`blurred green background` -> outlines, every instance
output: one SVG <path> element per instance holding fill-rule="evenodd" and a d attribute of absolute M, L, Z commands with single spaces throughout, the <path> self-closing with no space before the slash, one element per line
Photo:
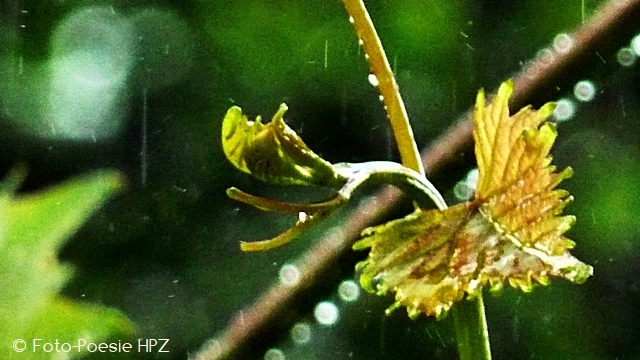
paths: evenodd
<path fill-rule="evenodd" d="M 0 165 L 3 171 L 22 161 L 31 169 L 23 191 L 32 191 L 92 169 L 117 168 L 130 180 L 128 190 L 93 217 L 61 252 L 61 259 L 75 266 L 75 277 L 63 293 L 77 300 L 108 305 L 122 310 L 138 325 L 138 338 L 170 338 L 170 354 L 136 354 L 131 358 L 184 359 L 227 325 L 229 319 L 278 279 L 279 270 L 321 236 L 319 230 L 285 247 L 266 253 L 240 253 L 238 241 L 270 238 L 288 227 L 294 220 L 261 212 L 225 198 L 225 189 L 233 185 L 251 193 L 298 201 L 313 200 L 325 194 L 304 189 L 266 186 L 236 171 L 225 161 L 220 144 L 220 123 L 227 109 L 235 103 L 252 117 L 261 114 L 268 120 L 283 101 L 290 107 L 286 120 L 319 155 L 332 162 L 398 159 L 376 89 L 367 82 L 368 67 L 340 1 L 284 0 L 190 1 L 3 1 L 0 11 Z M 580 286 L 558 280 L 527 295 L 508 288 L 499 297 L 485 297 L 494 359 L 640 359 L 640 221 L 639 67 L 621 66 L 612 55 L 599 66 L 570 70 L 595 84 L 595 97 L 586 103 L 575 100 L 572 87 L 558 87 L 545 101 L 567 98 L 575 104 L 575 116 L 559 125 L 559 137 L 553 152 L 558 168 L 574 167 L 574 177 L 562 184 L 576 199 L 566 210 L 579 219 L 568 235 L 578 243 L 573 255 L 595 267 L 595 276 Z M 495 89 L 500 82 L 515 74 L 559 33 L 571 31 L 595 11 L 602 1 L 552 0 L 491 1 L 401 0 L 366 2 L 393 67 L 420 147 L 428 145 L 471 106 L 478 88 Z M 387 318 L 383 311 L 393 301 L 362 293 L 357 301 L 345 304 L 336 294 L 339 281 L 331 280 L 311 299 L 291 310 L 290 319 L 310 324 L 311 341 L 296 345 L 285 330 L 275 341 L 256 344 L 261 359 L 269 348 L 279 348 L 288 359 L 451 359 L 457 357 L 451 320 L 408 319 L 402 309 Z M 458 161 L 433 177 L 450 202 L 454 200 L 451 189 L 474 164 L 470 154 L 461 154 Z M 313 317 L 314 304 L 324 300 L 334 301 L 341 315 L 334 326 L 317 325 Z M 366 254 L 356 254 L 338 269 L 341 280 L 354 278 L 353 265 Z M 338 226 L 346 210 L 323 227 Z"/>

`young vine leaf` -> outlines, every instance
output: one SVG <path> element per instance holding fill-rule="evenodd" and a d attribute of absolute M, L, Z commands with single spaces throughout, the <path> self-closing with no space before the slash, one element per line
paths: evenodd
<path fill-rule="evenodd" d="M 336 173 L 330 163 L 321 158 L 308 148 L 299 136 L 284 122 L 283 117 L 288 108 L 283 103 L 271 122 L 265 125 L 258 116 L 255 122 L 249 121 L 240 108 L 236 106 L 230 107 L 223 121 L 222 132 L 222 143 L 224 152 L 228 160 L 238 169 L 259 179 L 273 184 L 288 185 L 311 185 L 333 187 L 340 187 L 345 180 Z"/>
<path fill-rule="evenodd" d="M 559 216 L 564 207 L 572 198 L 567 191 L 556 189 L 557 184 L 572 175 L 571 168 L 556 173 L 549 152 L 557 136 L 554 124 L 544 121 L 555 109 L 555 104 L 549 103 L 536 110 L 526 107 L 509 117 L 508 101 L 513 89 L 513 82 L 504 82 L 490 105 L 485 105 L 485 97 L 482 89 L 478 94 L 473 118 L 475 146 L 479 172 L 479 178 L 475 196 L 472 201 L 442 210 L 418 210 L 404 218 L 364 230 L 361 238 L 353 247 L 357 250 L 371 248 L 368 259 L 358 264 L 362 286 L 369 291 L 381 294 L 395 292 L 395 303 L 387 311 L 406 305 L 409 316 L 414 318 L 423 313 L 429 316 L 441 317 L 455 302 L 466 296 L 477 296 L 486 284 L 493 290 L 500 290 L 505 282 L 526 292 L 531 291 L 534 283 L 547 285 L 550 277 L 562 277 L 576 283 L 583 283 L 592 273 L 592 267 L 579 261 L 568 252 L 575 244 L 563 235 L 575 221 L 574 216 Z"/>
<path fill-rule="evenodd" d="M 249 121 L 238 106 L 231 107 L 225 116 L 222 126 L 222 147 L 227 158 L 236 168 L 265 182 L 281 185 L 309 185 L 339 189 L 348 181 L 332 165 L 311 151 L 299 136 L 284 122 L 283 117 L 288 108 L 282 103 L 271 122 L 265 125 L 258 116 L 255 122 Z M 292 228 L 277 237 L 267 240 L 241 243 L 241 250 L 246 251 L 264 251 L 286 244 L 329 215 L 346 200 L 339 196 L 314 204 L 296 204 L 276 201 L 248 194 L 232 186 L 227 191 L 227 195 L 231 198 L 248 204 L 265 211 L 276 211 L 298 216 L 298 220 Z"/>
<path fill-rule="evenodd" d="M 327 200 L 308 204 L 287 203 L 248 194 L 234 187 L 227 189 L 227 195 L 231 198 L 240 201 L 265 211 L 275 211 L 297 216 L 298 220 L 294 226 L 280 235 L 268 240 L 241 243 L 241 250 L 246 251 L 264 251 L 286 244 L 306 231 L 313 225 L 326 218 L 350 199 L 354 191 L 367 184 L 378 184 L 387 183 L 398 187 L 409 194 L 419 203 L 429 203 L 433 201 L 440 207 L 446 206 L 440 194 L 427 179 L 418 173 L 397 163 L 382 161 L 378 161 L 355 164 L 349 163 L 331 164 L 312 152 L 297 134 L 284 123 L 283 115 L 287 108 L 283 103 L 270 124 L 263 125 L 259 116 L 255 122 L 248 121 L 239 108 L 235 106 L 228 110 L 222 124 L 222 146 L 228 160 L 238 169 L 266 182 L 282 185 L 310 185 L 330 188 L 336 191 L 336 195 Z"/>

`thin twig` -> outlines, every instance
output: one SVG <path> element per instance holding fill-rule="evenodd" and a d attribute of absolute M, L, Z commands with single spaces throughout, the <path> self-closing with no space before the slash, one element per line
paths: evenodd
<path fill-rule="evenodd" d="M 295 286 L 274 285 L 256 300 L 254 304 L 239 312 L 218 336 L 208 341 L 194 357 L 199 360 L 210 359 L 225 359 L 239 356 L 254 342 L 259 342 L 256 337 L 280 321 L 282 312 L 291 306 L 299 294 L 325 280 L 333 264 L 347 252 L 351 250 L 351 245 L 362 229 L 382 219 L 400 199 L 398 190 L 387 188 L 358 208 L 339 230 L 334 230 L 321 239 L 297 260 L 296 264 L 301 274 L 300 280 Z M 569 36 L 574 40 L 571 48 L 565 53 L 556 52 L 554 60 L 534 59 L 529 68 L 515 78 L 515 88 L 511 100 L 512 108 L 520 108 L 529 103 L 538 104 L 549 100 L 551 94 L 556 94 L 555 86 L 565 88 L 579 79 L 584 70 L 594 68 L 593 64 L 600 61 L 598 55 L 606 59 L 613 58 L 618 48 L 624 45 L 637 29 L 637 20 L 640 15 L 640 0 L 611 0 L 583 26 Z M 465 116 L 423 152 L 423 163 L 428 174 L 434 174 L 471 146 L 472 138 L 472 126 L 468 116 Z"/>

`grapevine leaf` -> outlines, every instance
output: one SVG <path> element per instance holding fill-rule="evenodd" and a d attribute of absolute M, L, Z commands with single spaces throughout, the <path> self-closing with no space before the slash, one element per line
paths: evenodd
<path fill-rule="evenodd" d="M 555 188 L 562 180 L 571 176 L 570 168 L 556 173 L 549 152 L 557 135 L 554 125 L 545 121 L 556 105 L 550 102 L 538 110 L 527 107 L 509 117 L 508 102 L 514 84 L 510 80 L 502 85 L 492 103 L 487 107 L 482 89 L 478 94 L 474 116 L 474 129 L 475 149 L 479 171 L 478 185 L 473 201 L 443 210 L 418 210 L 407 217 L 365 230 L 353 249 L 371 248 L 368 259 L 358 264 L 361 275 L 360 281 L 365 289 L 383 294 L 390 291 L 395 292 L 396 303 L 387 311 L 406 305 L 410 318 L 423 314 L 439 317 L 465 295 L 477 296 L 485 284 L 498 291 L 505 282 L 526 292 L 531 291 L 534 283 L 548 284 L 550 276 L 565 278 L 576 283 L 583 283 L 592 273 L 592 268 L 573 257 L 568 251 L 575 243 L 563 236 L 576 219 L 572 216 L 559 216 L 567 202 L 573 198 L 567 192 Z"/>
<path fill-rule="evenodd" d="M 33 339 L 41 339 L 42 343 L 58 341 L 76 344 L 78 339 L 96 342 L 106 340 L 109 336 L 131 334 L 133 330 L 132 324 L 117 310 L 95 305 L 80 304 L 63 298 L 58 293 L 71 276 L 71 266 L 57 262 L 56 255 L 59 249 L 86 219 L 110 197 L 122 188 L 123 181 L 119 173 L 108 171 L 80 177 L 38 193 L 16 196 L 14 192 L 16 186 L 4 186 L 0 191 L 0 289 L 0 325 L 1 358 L 33 358 Z M 21 353 L 13 351 L 11 344 L 16 339 L 26 340 L 27 350 Z M 75 351 L 66 354 L 69 358 L 84 355 Z"/>
<path fill-rule="evenodd" d="M 283 116 L 287 109 L 286 105 L 282 104 L 270 123 L 265 125 L 258 116 L 255 121 L 249 121 L 240 108 L 236 106 L 231 107 L 224 118 L 222 128 L 222 146 L 227 159 L 238 169 L 268 183 L 284 185 L 313 185 L 339 189 L 346 180 L 334 171 L 332 165 L 311 151 L 298 135 L 284 122 Z"/>
<path fill-rule="evenodd" d="M 333 165 L 321 158 L 308 148 L 301 138 L 284 122 L 283 116 L 287 109 L 286 104 L 282 104 L 269 124 L 263 124 L 259 115 L 254 122 L 248 120 L 239 107 L 235 106 L 229 109 L 222 123 L 222 146 L 227 159 L 238 169 L 268 183 L 283 185 L 310 185 L 340 189 L 346 184 L 347 180 L 343 174 L 335 169 Z M 347 200 L 339 195 L 329 200 L 313 204 L 297 204 L 281 202 L 247 194 L 236 188 L 228 188 L 227 196 L 266 211 L 277 211 L 299 216 L 298 220 L 293 227 L 275 238 L 252 242 L 241 242 L 242 251 L 263 251 L 286 244 L 329 215 Z"/>

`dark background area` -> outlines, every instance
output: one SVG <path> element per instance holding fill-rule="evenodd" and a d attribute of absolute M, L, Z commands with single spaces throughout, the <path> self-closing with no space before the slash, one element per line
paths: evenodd
<path fill-rule="evenodd" d="M 367 82 L 368 67 L 340 1 L 104 1 L 2 1 L 0 20 L 0 170 L 5 171 L 18 162 L 25 162 L 31 170 L 22 191 L 33 191 L 93 169 L 117 168 L 128 177 L 128 191 L 110 202 L 80 230 L 61 252 L 61 259 L 75 266 L 75 276 L 63 292 L 69 298 L 118 308 L 137 324 L 139 338 L 171 338 L 170 354 L 153 354 L 145 358 L 185 359 L 226 326 L 231 318 L 277 280 L 280 268 L 308 248 L 326 230 L 338 225 L 350 210 L 342 211 L 319 229 L 285 247 L 264 253 L 241 253 L 240 240 L 258 240 L 276 235 L 294 222 L 290 218 L 261 212 L 226 198 L 225 189 L 233 185 L 254 194 L 298 201 L 313 201 L 324 193 L 303 188 L 267 186 L 235 170 L 224 158 L 220 142 L 221 121 L 229 106 L 238 105 L 248 114 L 269 119 L 283 101 L 290 107 L 285 119 L 319 155 L 332 162 L 382 160 L 399 160 L 376 89 Z M 576 114 L 558 125 L 559 136 L 552 153 L 558 168 L 573 167 L 575 176 L 562 184 L 576 199 L 565 211 L 579 219 L 568 235 L 578 243 L 572 254 L 595 267 L 595 275 L 581 286 L 558 280 L 527 294 L 508 288 L 499 296 L 484 297 L 494 359 L 640 359 L 640 244 L 640 208 L 639 65 L 622 66 L 612 55 L 591 68 L 570 69 L 595 85 L 595 98 L 584 103 L 575 99 L 573 87 L 560 86 L 544 101 L 571 100 Z M 575 29 L 600 6 L 600 1 L 529 0 L 505 1 L 397 0 L 366 3 L 394 70 L 420 147 L 430 144 L 473 104 L 478 88 L 494 89 L 552 43 L 555 35 Z M 255 346 L 260 359 L 269 348 L 279 348 L 288 359 L 449 359 L 457 357 L 451 319 L 408 319 L 403 309 L 385 317 L 384 310 L 393 300 L 361 292 L 357 302 L 343 302 L 337 294 L 338 283 L 332 280 L 291 309 L 288 319 L 309 324 L 312 338 L 307 344 L 294 344 L 287 329 Z M 452 188 L 474 165 L 471 154 L 461 154 L 458 161 L 433 177 L 437 187 L 453 202 Z M 334 326 L 317 325 L 312 313 L 316 302 L 333 300 L 341 314 Z M 366 254 L 354 254 L 336 269 L 341 279 L 354 279 L 353 265 Z"/>

